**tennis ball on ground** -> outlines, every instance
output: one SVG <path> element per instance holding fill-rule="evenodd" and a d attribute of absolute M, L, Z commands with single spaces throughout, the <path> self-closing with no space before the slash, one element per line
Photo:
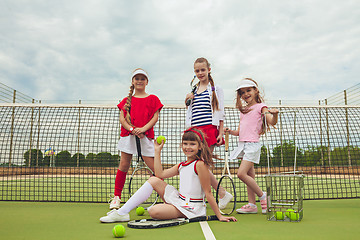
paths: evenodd
<path fill-rule="evenodd" d="M 165 144 L 166 141 L 166 138 L 163 136 L 158 136 L 156 140 L 158 144 L 161 144 L 162 142 L 163 140 Z"/>
<path fill-rule="evenodd" d="M 275 213 L 275 218 L 278 220 L 283 220 L 284 219 L 284 215 L 283 212 L 278 212 L 280 211 L 276 212 Z"/>
<path fill-rule="evenodd" d="M 290 218 L 291 211 L 292 212 L 294 212 L 294 209 L 287 209 L 285 213 L 286 217 Z"/>
<path fill-rule="evenodd" d="M 136 212 L 136 214 L 140 216 L 144 214 L 145 211 L 143 207 L 137 207 Z"/>
<path fill-rule="evenodd" d="M 123 225 L 119 224 L 117 225 L 115 225 L 112 231 L 114 236 L 117 238 L 119 237 L 123 237 L 125 233 L 125 227 Z"/>
<path fill-rule="evenodd" d="M 297 221 L 299 218 L 299 213 L 294 212 L 290 212 L 290 217 L 291 221 Z"/>

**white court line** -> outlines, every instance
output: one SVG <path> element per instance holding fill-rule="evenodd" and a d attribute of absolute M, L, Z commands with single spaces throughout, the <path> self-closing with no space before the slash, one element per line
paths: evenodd
<path fill-rule="evenodd" d="M 206 240 L 216 240 L 215 236 L 214 235 L 209 226 L 207 221 L 201 221 L 203 222 L 199 222 L 204 235 Z"/>

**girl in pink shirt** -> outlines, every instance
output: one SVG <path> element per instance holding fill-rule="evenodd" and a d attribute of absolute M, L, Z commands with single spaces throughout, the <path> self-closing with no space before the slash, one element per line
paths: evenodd
<path fill-rule="evenodd" d="M 255 194 L 258 196 L 261 204 L 262 213 L 266 213 L 267 205 L 266 196 L 266 192 L 263 192 L 255 181 L 255 174 L 254 163 L 259 164 L 261 149 L 261 145 L 259 142 L 260 135 L 264 133 L 265 129 L 263 127 L 263 113 L 265 115 L 267 124 L 274 126 L 277 122 L 279 109 L 268 109 L 259 93 L 258 86 L 254 80 L 250 78 L 246 78 L 241 81 L 239 86 L 237 89 L 237 97 L 236 106 L 240 112 L 240 122 L 237 130 L 233 130 L 226 128 L 225 131 L 229 131 L 230 134 L 239 137 L 239 146 L 233 150 L 230 155 L 230 159 L 242 158 L 240 166 L 236 175 L 247 185 L 248 199 L 249 203 L 236 210 L 239 213 L 257 213 L 256 198 Z M 267 112 L 271 114 L 265 114 Z"/>

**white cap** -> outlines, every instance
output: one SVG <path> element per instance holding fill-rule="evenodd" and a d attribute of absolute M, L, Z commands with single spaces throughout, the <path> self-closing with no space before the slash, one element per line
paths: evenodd
<path fill-rule="evenodd" d="M 146 76 L 147 79 L 149 79 L 148 75 L 147 74 L 143 69 L 139 68 L 135 70 L 132 75 L 131 79 L 135 76 L 139 74 L 141 74 L 145 76 Z"/>
<path fill-rule="evenodd" d="M 251 87 L 256 87 L 257 89 L 257 87 L 256 83 L 248 79 L 242 79 L 240 83 L 236 90 L 236 91 L 242 88 Z"/>

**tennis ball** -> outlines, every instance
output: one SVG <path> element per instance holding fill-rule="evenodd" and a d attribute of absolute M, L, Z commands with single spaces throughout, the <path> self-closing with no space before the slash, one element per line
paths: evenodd
<path fill-rule="evenodd" d="M 163 140 L 165 144 L 166 141 L 166 138 L 163 136 L 158 136 L 156 140 L 158 144 L 161 144 L 162 142 Z"/>
<path fill-rule="evenodd" d="M 284 215 L 283 212 L 275 212 L 275 218 L 278 220 L 283 220 L 284 219 Z"/>
<path fill-rule="evenodd" d="M 112 231 L 114 236 L 117 238 L 119 237 L 123 237 L 125 233 L 125 227 L 123 225 L 119 224 L 117 225 L 115 225 Z"/>
<path fill-rule="evenodd" d="M 145 211 L 143 207 L 137 207 L 136 212 L 136 214 L 140 216 L 144 214 Z"/>
<path fill-rule="evenodd" d="M 299 218 L 299 213 L 294 212 L 290 212 L 290 217 L 291 221 L 297 221 Z"/>
<path fill-rule="evenodd" d="M 292 212 L 294 212 L 294 209 L 287 209 L 285 213 L 286 217 L 290 218 L 291 211 Z"/>

